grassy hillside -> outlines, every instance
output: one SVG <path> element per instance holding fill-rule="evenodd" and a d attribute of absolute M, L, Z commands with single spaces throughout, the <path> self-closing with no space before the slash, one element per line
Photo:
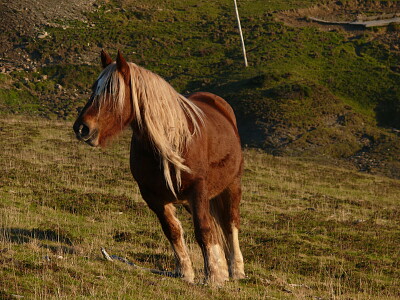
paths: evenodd
<path fill-rule="evenodd" d="M 0 299 L 14 299 L 22 296 L 26 299 L 142 299 L 156 298 L 173 299 L 366 299 L 398 299 L 400 295 L 399 236 L 400 226 L 398 198 L 400 191 L 400 180 L 358 173 L 349 166 L 344 168 L 316 164 L 305 159 L 281 158 L 249 150 L 245 151 L 244 195 L 241 207 L 242 214 L 241 243 L 248 278 L 239 282 L 232 282 L 220 289 L 214 289 L 200 284 L 203 274 L 200 250 L 194 241 L 190 217 L 183 209 L 178 212 L 184 226 L 198 281 L 195 285 L 189 285 L 177 279 L 164 278 L 139 271 L 119 262 L 111 263 L 101 258 L 100 247 L 146 267 L 173 270 L 173 255 L 156 219 L 140 198 L 137 187 L 131 177 L 128 165 L 130 131 L 126 132 L 115 144 L 106 149 L 94 149 L 75 140 L 69 121 L 55 121 L 11 115 L 3 115 L 0 124 L 1 167 L 0 184 Z"/>
<path fill-rule="evenodd" d="M 400 72 L 399 26 L 393 24 L 387 28 L 363 30 L 318 27 L 305 17 L 284 22 L 318 3 L 318 11 L 323 12 L 335 2 L 344 19 L 362 14 L 373 15 L 390 10 L 400 10 L 399 1 L 323 1 L 306 0 L 238 1 L 248 53 L 249 68 L 244 68 L 232 1 L 130 0 L 95 1 L 93 9 L 85 13 L 85 18 L 48 20 L 47 25 L 35 24 L 35 32 L 47 32 L 48 36 L 25 35 L 16 28 L 3 33 L 14 48 L 0 57 L 0 299 L 135 299 L 163 298 L 170 299 L 400 299 L 400 208 Z M 197 279 L 196 285 L 189 285 L 179 280 L 151 275 L 119 262 L 111 263 L 101 258 L 100 247 L 146 267 L 173 270 L 173 255 L 157 221 L 143 201 L 129 171 L 129 130 L 113 145 L 105 149 L 94 149 L 76 141 L 71 128 L 78 109 L 87 101 L 90 88 L 100 71 L 99 53 L 104 48 L 114 56 L 119 48 L 126 58 L 165 77 L 180 92 L 211 91 L 227 99 L 235 109 L 243 144 L 262 148 L 264 152 L 245 147 L 245 168 L 243 187 L 241 240 L 247 278 L 216 290 L 201 284 L 203 274 L 201 252 L 194 240 L 190 216 L 183 209 L 178 212 L 185 229 Z M 29 18 L 9 24 L 29 25 Z M 12 60 L 19 67 L 8 67 Z"/>
<path fill-rule="evenodd" d="M 32 65 L 30 70 L 16 70 L 0 77 L 0 107 L 2 112 L 27 112 L 53 119 L 72 120 L 76 115 L 76 110 L 85 103 L 91 86 L 99 72 L 99 51 L 104 48 L 114 55 L 119 48 L 129 59 L 163 76 L 179 91 L 185 94 L 199 90 L 215 92 L 229 101 L 236 111 L 243 144 L 262 148 L 273 154 L 311 157 L 318 156 L 339 158 L 352 161 L 362 170 L 374 171 L 397 177 L 400 172 L 400 137 L 398 131 L 400 127 L 400 56 L 398 46 L 399 26 L 393 25 L 386 28 L 362 30 L 349 30 L 342 28 L 327 29 L 308 25 L 305 16 L 300 26 L 288 26 L 279 19 L 283 11 L 305 8 L 316 5 L 318 1 L 238 1 L 248 53 L 249 68 L 244 68 L 232 1 L 144 1 L 117 0 L 113 1 L 97 1 L 94 11 L 86 12 L 86 21 L 65 19 L 53 20 L 40 30 L 49 34 L 41 40 L 35 36 L 12 36 L 15 46 L 29 58 Z M 328 6 L 318 6 L 321 12 L 333 5 L 346 14 L 343 18 L 353 18 L 359 14 L 372 15 L 400 9 L 399 1 L 327 1 Z M 393 149 L 389 154 L 381 149 Z"/>

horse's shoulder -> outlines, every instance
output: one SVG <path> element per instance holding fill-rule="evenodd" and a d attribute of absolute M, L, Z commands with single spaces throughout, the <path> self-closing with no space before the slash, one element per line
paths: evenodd
<path fill-rule="evenodd" d="M 234 126 L 235 127 L 237 126 L 236 119 L 234 112 L 231 106 L 222 98 L 212 93 L 206 92 L 197 92 L 190 95 L 189 95 L 188 99 L 192 101 L 196 101 L 200 102 L 205 103 L 210 106 L 217 110 L 227 118 Z"/>

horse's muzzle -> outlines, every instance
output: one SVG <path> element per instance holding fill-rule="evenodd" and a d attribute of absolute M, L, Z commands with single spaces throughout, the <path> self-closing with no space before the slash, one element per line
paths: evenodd
<path fill-rule="evenodd" d="M 89 126 L 83 122 L 80 122 L 76 121 L 73 126 L 73 129 L 77 138 L 78 139 L 87 143 L 92 146 L 96 146 L 96 143 L 94 143 L 97 137 L 97 131 L 96 129 L 90 130 Z"/>

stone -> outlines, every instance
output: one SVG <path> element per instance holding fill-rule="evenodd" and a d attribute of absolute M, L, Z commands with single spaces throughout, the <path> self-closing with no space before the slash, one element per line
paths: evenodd
<path fill-rule="evenodd" d="M 40 39 L 43 39 L 47 37 L 48 35 L 49 34 L 45 31 L 42 33 L 38 34 L 38 36 L 36 36 Z"/>

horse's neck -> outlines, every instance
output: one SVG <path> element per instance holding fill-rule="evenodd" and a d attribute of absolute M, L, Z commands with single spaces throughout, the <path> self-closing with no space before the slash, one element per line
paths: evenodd
<path fill-rule="evenodd" d="M 153 169 L 158 169 L 162 165 L 161 158 L 159 154 L 151 143 L 149 139 L 137 134 L 133 133 L 130 150 L 131 164 L 133 163 L 135 168 L 140 168 L 140 166 L 147 165 L 148 168 Z"/>
<path fill-rule="evenodd" d="M 154 145 L 151 142 L 150 138 L 149 138 L 147 133 L 144 128 L 141 128 L 136 122 L 132 122 L 131 127 L 133 132 L 132 135 L 132 139 L 131 144 L 132 148 L 133 146 L 139 150 L 148 152 L 155 153 Z"/>

